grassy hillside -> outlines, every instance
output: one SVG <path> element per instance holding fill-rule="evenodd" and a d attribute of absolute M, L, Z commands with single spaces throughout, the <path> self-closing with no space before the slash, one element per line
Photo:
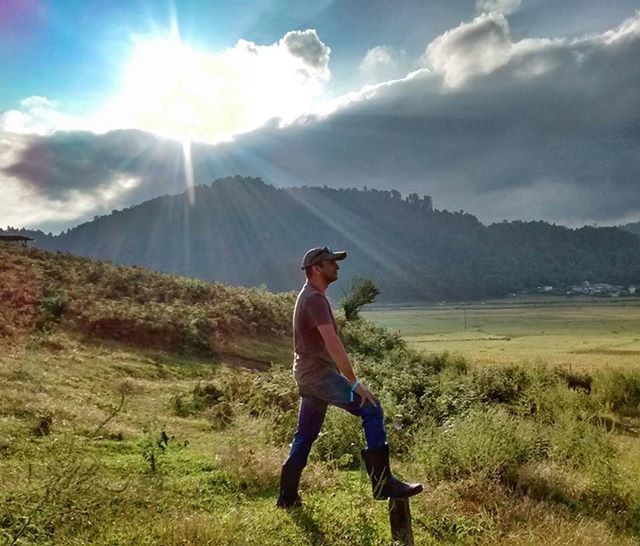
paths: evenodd
<path fill-rule="evenodd" d="M 275 509 L 278 473 L 294 428 L 298 402 L 289 367 L 291 296 L 226 287 L 21 248 L 0 246 L 0 290 L 3 334 L 0 347 L 0 535 L 7 544 L 212 544 L 295 545 L 390 544 L 386 504 L 370 500 L 369 486 L 357 456 L 363 438 L 356 420 L 340 411 L 330 411 L 303 478 L 304 509 L 286 512 Z M 640 444 L 638 433 L 640 410 L 640 374 L 634 372 L 572 374 L 542 366 L 507 365 L 499 369 L 476 368 L 446 354 L 421 355 L 412 351 L 403 340 L 364 321 L 343 324 L 342 335 L 359 370 L 383 401 L 398 474 L 425 481 L 426 492 L 411 501 L 416 544 L 640 544 Z M 263 362 L 264 372 L 234 366 Z"/>
<path fill-rule="evenodd" d="M 3 304 L 0 310 L 0 337 L 11 338 L 34 329 L 45 331 L 57 325 L 95 339 L 118 340 L 130 345 L 204 356 L 241 348 L 243 339 L 269 340 L 270 344 L 290 344 L 290 312 L 294 299 L 293 293 L 272 294 L 264 290 L 233 287 L 182 277 L 160 274 L 144 268 L 115 266 L 109 263 L 58 253 L 51 253 L 0 242 L 0 298 Z"/>

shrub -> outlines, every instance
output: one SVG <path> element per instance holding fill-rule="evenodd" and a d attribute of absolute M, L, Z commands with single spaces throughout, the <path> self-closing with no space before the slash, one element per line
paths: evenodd
<path fill-rule="evenodd" d="M 568 387 L 575 390 L 583 390 L 585 393 L 590 394 L 592 389 L 593 379 L 591 374 L 584 372 L 576 372 L 559 369 L 555 371 L 559 377 L 563 379 Z"/>
<path fill-rule="evenodd" d="M 344 298 L 341 302 L 341 306 L 344 312 L 345 318 L 348 322 L 359 318 L 359 310 L 365 305 L 373 303 L 380 292 L 376 284 L 373 280 L 358 277 L 354 277 L 349 284 L 347 289 L 344 293 Z"/>
<path fill-rule="evenodd" d="M 346 348 L 350 354 L 355 353 L 370 358 L 377 359 L 381 359 L 388 355 L 390 351 L 406 348 L 406 343 L 399 335 L 390 333 L 389 331 L 381 327 L 376 326 L 370 322 L 365 320 L 345 322 L 341 332 L 341 336 Z"/>
<path fill-rule="evenodd" d="M 202 309 L 192 306 L 186 306 L 178 302 L 170 304 L 159 304 L 155 303 L 139 304 L 128 301 L 97 302 L 90 307 L 86 307 L 78 311 L 77 319 L 82 325 L 82 330 L 91 335 L 103 338 L 120 340 L 126 343 L 152 348 L 169 350 L 175 352 L 208 356 L 213 354 L 211 333 L 208 320 Z"/>
<path fill-rule="evenodd" d="M 44 316 L 44 321 L 58 322 L 62 316 L 66 306 L 66 300 L 64 295 L 59 293 L 47 296 L 43 299 L 40 305 L 40 308 Z"/>
<path fill-rule="evenodd" d="M 169 444 L 170 439 L 166 432 L 155 422 L 146 426 L 143 430 L 144 434 L 140 439 L 138 443 L 143 459 L 148 463 L 150 473 L 155 475 L 158 470 L 160 460 L 166 451 Z"/>
<path fill-rule="evenodd" d="M 512 365 L 512 366 L 497 368 L 480 368 L 473 371 L 473 384 L 480 401 L 490 403 L 498 403 L 507 404 L 516 402 L 522 395 L 530 382 L 530 377 L 521 366 Z"/>
<path fill-rule="evenodd" d="M 51 432 L 51 427 L 53 423 L 53 417 L 50 413 L 46 413 L 48 414 L 41 415 L 37 418 L 37 422 L 33 428 L 33 434 L 36 436 L 48 436 Z"/>
<path fill-rule="evenodd" d="M 208 408 L 219 405 L 225 402 L 224 392 L 219 387 L 212 383 L 204 383 L 198 382 L 189 394 L 182 393 L 172 396 L 171 401 L 174 413 L 181 417 L 186 417 L 190 415 L 199 413 Z"/>
<path fill-rule="evenodd" d="M 640 373 L 635 371 L 615 371 L 604 374 L 604 373 L 597 374 L 594 379 L 594 394 L 598 401 L 609 410 L 624 416 L 635 417 L 640 416 Z"/>
<path fill-rule="evenodd" d="M 332 461 L 343 467 L 356 466 L 360 464 L 360 451 L 364 446 L 364 441 L 361 420 L 342 410 L 334 407 L 329 407 L 321 432 L 313 447 L 311 456 L 313 460 Z"/>
<path fill-rule="evenodd" d="M 488 409 L 475 409 L 464 416 L 455 417 L 440 428 L 434 423 L 425 423 L 419 434 L 413 451 L 415 459 L 422 463 L 427 473 L 435 479 L 453 479 L 465 477 L 473 474 L 491 480 L 499 480 L 508 475 L 513 475 L 519 466 L 529 461 L 544 458 L 548 449 L 547 443 L 541 438 L 533 424 L 506 412 L 503 408 L 496 407 Z"/>
<path fill-rule="evenodd" d="M 562 408 L 558 407 L 558 414 L 553 425 L 547 429 L 547 435 L 550 446 L 549 455 L 551 460 L 575 469 L 587 469 L 596 467 L 604 461 L 612 459 L 616 456 L 616 451 L 604 428 L 583 419 L 569 408 Z"/>

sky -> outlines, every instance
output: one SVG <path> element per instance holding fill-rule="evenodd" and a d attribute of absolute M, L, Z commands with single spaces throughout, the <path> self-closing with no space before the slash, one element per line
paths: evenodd
<path fill-rule="evenodd" d="M 640 0 L 416 0 L 282 1 L 270 0 L 208 1 L 2 0 L 0 10 L 0 225 L 59 232 L 99 215 L 230 175 L 258 176 L 277 186 L 305 185 L 390 189 L 432 196 L 435 208 L 470 212 L 484 222 L 540 219 L 565 225 L 615 225 L 640 219 Z"/>

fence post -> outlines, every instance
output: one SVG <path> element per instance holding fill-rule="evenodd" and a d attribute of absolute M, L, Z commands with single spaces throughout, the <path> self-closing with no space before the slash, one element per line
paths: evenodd
<path fill-rule="evenodd" d="M 394 545 L 398 544 L 402 546 L 414 546 L 414 543 L 412 530 L 409 498 L 389 498 L 389 514 L 392 538 Z"/>

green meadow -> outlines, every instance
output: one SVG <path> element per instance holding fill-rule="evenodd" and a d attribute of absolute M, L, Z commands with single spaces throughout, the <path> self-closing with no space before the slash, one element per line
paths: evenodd
<path fill-rule="evenodd" d="M 236 288 L 64 255 L 0 245 L 0 545 L 217 545 L 294 546 L 391 545 L 387 503 L 372 500 L 369 481 L 358 456 L 363 443 L 360 423 L 348 413 L 331 408 L 302 479 L 303 508 L 287 511 L 275 508 L 280 470 L 295 428 L 299 400 L 291 372 L 291 314 L 294 294 L 273 294 L 261 289 Z M 425 483 L 425 492 L 410 500 L 416 545 L 640 545 L 640 373 L 627 363 L 570 370 L 554 361 L 532 341 L 517 352 L 509 350 L 500 366 L 487 366 L 463 346 L 469 343 L 512 343 L 489 337 L 549 339 L 567 321 L 577 327 L 565 332 L 565 353 L 602 329 L 600 345 L 622 333 L 632 337 L 635 306 L 560 309 L 545 307 L 517 309 L 467 308 L 467 329 L 460 309 L 400 310 L 367 313 L 372 320 L 389 320 L 390 331 L 360 317 L 347 320 L 342 312 L 336 313 L 342 337 L 361 378 L 376 392 L 384 408 L 395 474 Z M 438 346 L 419 341 L 424 336 L 443 336 Z M 622 350 L 616 337 L 605 350 Z M 515 318 L 528 316 L 529 327 Z M 473 342 L 461 336 L 474 331 Z"/>
<path fill-rule="evenodd" d="M 373 322 L 400 334 L 416 350 L 427 352 L 449 352 L 461 355 L 477 365 L 506 364 L 521 362 L 541 362 L 574 370 L 631 369 L 640 367 L 640 298 L 628 298 L 620 301 L 597 299 L 566 299 L 490 302 L 476 304 L 368 310 L 364 315 Z"/>

